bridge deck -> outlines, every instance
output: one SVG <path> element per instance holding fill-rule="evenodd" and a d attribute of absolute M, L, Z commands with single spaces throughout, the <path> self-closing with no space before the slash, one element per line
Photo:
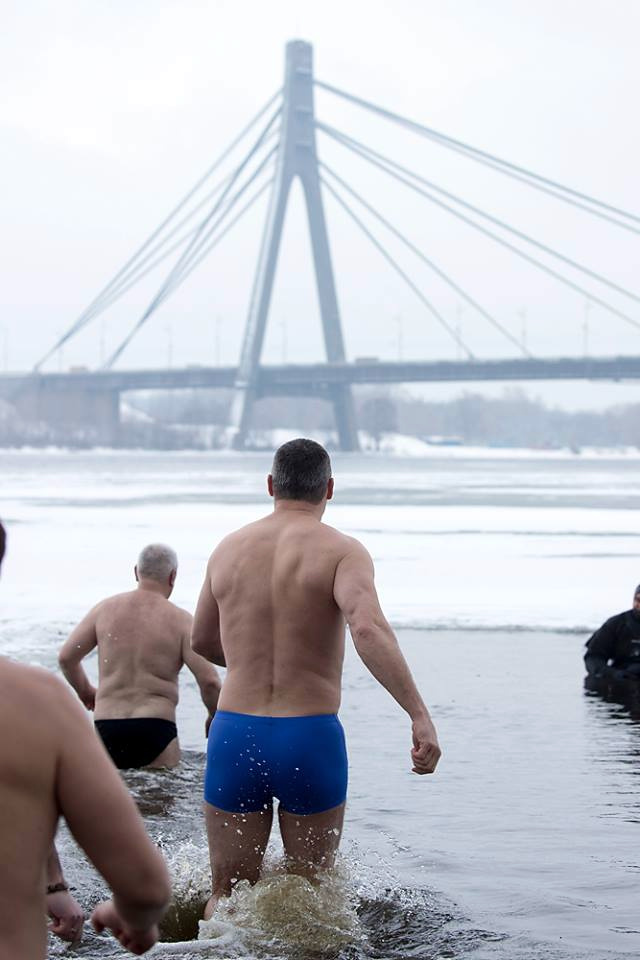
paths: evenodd
<path fill-rule="evenodd" d="M 618 356 L 614 357 L 549 358 L 490 360 L 392 362 L 369 360 L 365 362 L 272 365 L 261 367 L 259 373 L 259 393 L 263 395 L 303 394 L 318 395 L 329 393 L 335 384 L 381 384 L 435 382 L 558 380 L 628 380 L 640 378 L 640 356 Z M 236 381 L 237 367 L 193 367 L 178 369 L 76 371 L 48 373 L 0 374 L 0 395 L 7 398 L 28 388 L 56 392 L 87 390 L 121 392 L 146 389 L 232 388 Z"/>

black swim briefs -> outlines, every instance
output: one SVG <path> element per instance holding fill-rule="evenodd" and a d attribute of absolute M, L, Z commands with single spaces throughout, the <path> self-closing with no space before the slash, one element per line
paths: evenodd
<path fill-rule="evenodd" d="M 177 728 L 174 722 L 159 718 L 129 718 L 95 720 L 95 727 L 115 765 L 120 769 L 140 768 L 148 765 L 154 761 L 177 735 Z"/>

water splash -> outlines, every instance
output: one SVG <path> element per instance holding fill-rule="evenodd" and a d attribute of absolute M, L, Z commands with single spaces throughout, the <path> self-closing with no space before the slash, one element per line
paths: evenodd
<path fill-rule="evenodd" d="M 194 940 L 198 933 L 198 923 L 203 913 L 204 906 L 210 894 L 211 886 L 208 852 L 204 846 L 200 846 L 189 840 L 176 844 L 160 844 L 170 875 L 172 892 L 172 900 L 161 925 L 161 939 L 166 942 Z"/>
<path fill-rule="evenodd" d="M 270 945 L 270 957 L 277 946 L 286 947 L 288 957 L 299 948 L 304 948 L 307 957 L 314 952 L 321 955 L 332 954 L 347 946 L 364 944 L 365 935 L 358 916 L 358 900 L 356 892 L 342 865 L 324 874 L 318 882 L 312 883 L 304 877 L 284 873 L 280 865 L 272 862 L 268 866 L 262 879 L 252 887 L 247 881 L 238 882 L 231 897 L 220 901 L 212 918 L 208 921 L 200 921 L 199 938 L 214 941 L 231 937 L 234 942 L 242 941 L 245 955 L 260 946 Z"/>

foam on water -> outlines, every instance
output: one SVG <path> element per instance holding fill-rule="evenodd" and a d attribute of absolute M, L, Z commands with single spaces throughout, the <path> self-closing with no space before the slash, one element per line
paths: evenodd
<path fill-rule="evenodd" d="M 220 901 L 211 920 L 200 922 L 199 939 L 209 940 L 232 935 L 242 940 L 248 951 L 265 942 L 320 953 L 332 952 L 348 945 L 362 943 L 365 937 L 357 913 L 357 897 L 346 872 L 338 869 L 324 875 L 320 881 L 313 884 L 303 877 L 290 875 L 272 867 L 254 887 L 244 880 L 236 885 L 230 898 Z"/>

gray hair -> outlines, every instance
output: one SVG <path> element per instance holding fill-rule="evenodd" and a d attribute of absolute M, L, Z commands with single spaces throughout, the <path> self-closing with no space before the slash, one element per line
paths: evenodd
<path fill-rule="evenodd" d="M 331 462 L 326 450 L 318 443 L 309 439 L 299 438 L 288 442 L 279 447 L 275 454 L 272 469 L 273 492 L 276 499 L 306 501 L 318 505 L 327 493 L 327 486 L 331 476 Z"/>
<path fill-rule="evenodd" d="M 155 580 L 161 582 L 167 580 L 172 572 L 177 570 L 178 563 L 176 552 L 170 547 L 164 544 L 157 543 L 145 546 L 140 553 L 137 562 L 138 578 Z"/>

